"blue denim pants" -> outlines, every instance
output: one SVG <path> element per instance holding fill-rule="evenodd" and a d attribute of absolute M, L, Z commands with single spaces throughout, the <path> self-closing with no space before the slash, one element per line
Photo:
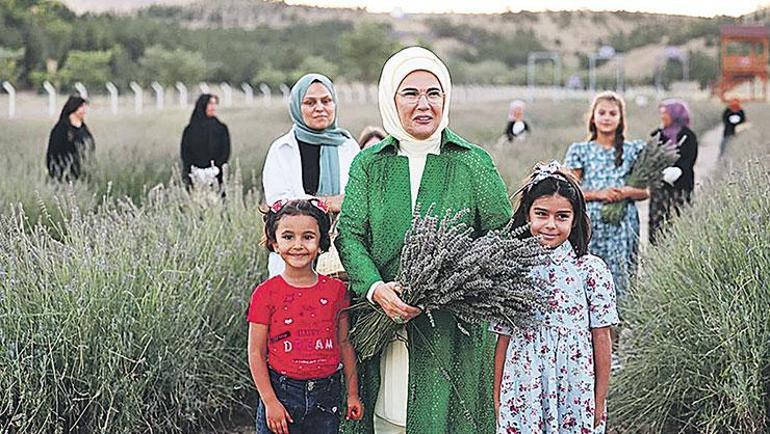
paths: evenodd
<path fill-rule="evenodd" d="M 342 390 L 340 371 L 327 378 L 304 380 L 299 380 L 290 378 L 275 372 L 269 369 L 271 383 L 277 397 L 291 416 L 294 422 L 288 425 L 291 434 L 338 434 L 340 421 Z M 260 399 L 257 412 L 256 429 L 257 434 L 271 434 L 267 425 L 264 402 Z"/>

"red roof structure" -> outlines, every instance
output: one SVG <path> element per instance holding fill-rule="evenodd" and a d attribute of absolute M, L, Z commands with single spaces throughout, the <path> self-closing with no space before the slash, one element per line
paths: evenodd
<path fill-rule="evenodd" d="M 757 81 L 761 86 L 761 100 L 767 100 L 768 64 L 770 57 L 770 28 L 763 26 L 735 25 L 724 25 L 720 27 L 721 39 L 721 79 L 716 90 L 722 99 L 726 101 L 726 93 L 740 85 L 750 82 L 751 88 L 751 97 L 746 99 L 757 100 L 756 89 Z"/>

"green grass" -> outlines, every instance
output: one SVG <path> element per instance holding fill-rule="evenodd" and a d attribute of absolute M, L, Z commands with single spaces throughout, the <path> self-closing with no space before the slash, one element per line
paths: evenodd
<path fill-rule="evenodd" d="M 93 209 L 108 191 L 112 197 L 128 196 L 138 204 L 142 203 L 149 189 L 159 184 L 168 184 L 178 163 L 181 132 L 189 118 L 189 112 L 175 109 L 141 115 L 125 114 L 118 117 L 107 114 L 104 109 L 86 118 L 96 140 L 96 157 L 90 168 L 87 180 L 75 184 L 74 189 L 78 204 L 84 209 Z M 450 116 L 450 127 L 473 142 L 490 149 L 507 184 L 512 190 L 538 160 L 562 159 L 569 143 L 585 139 L 585 115 L 589 101 L 536 101 L 528 106 L 527 116 L 533 130 L 528 140 L 503 147 L 493 147 L 505 128 L 508 100 L 485 102 L 454 102 Z M 6 213 L 10 204 L 21 204 L 34 223 L 41 212 L 41 205 L 55 208 L 55 198 L 63 188 L 49 182 L 45 169 L 45 152 L 52 119 L 13 120 L 1 119 L 0 128 L 4 133 L 0 143 L 0 163 L 5 169 L 5 176 L 0 177 L 0 213 Z M 261 169 L 268 146 L 273 140 L 287 131 L 290 126 L 287 108 L 280 103 L 267 107 L 221 109 L 220 118 L 229 126 L 233 144 L 232 163 L 241 169 L 246 190 L 261 186 Z M 380 119 L 376 105 L 340 103 L 339 124 L 356 135 L 367 125 L 379 125 Z M 629 103 L 629 138 L 643 138 L 659 123 L 656 106 L 639 107 Z M 693 122 L 695 129 L 711 127 L 717 120 L 719 105 L 708 102 L 697 104 Z"/>
<path fill-rule="evenodd" d="M 0 348 L 0 431 L 27 433 L 74 432 L 92 433 L 183 432 L 212 426 L 231 411 L 253 406 L 254 393 L 247 367 L 245 310 L 251 290 L 264 274 L 264 251 L 259 245 L 262 228 L 258 208 L 261 165 L 268 145 L 289 128 L 288 112 L 284 106 L 224 109 L 219 117 L 229 125 L 233 142 L 233 163 L 226 202 L 205 194 L 190 197 L 175 183 L 180 134 L 190 113 L 177 110 L 116 118 L 96 113 L 86 119 L 96 138 L 96 157 L 86 180 L 70 186 L 54 185 L 46 179 L 44 156 L 51 120 L 1 120 L 0 158 L 6 173 L 0 179 Z M 511 192 L 537 160 L 562 159 L 569 143 L 585 138 L 585 113 L 589 101 L 534 101 L 527 110 L 533 133 L 526 141 L 492 147 L 504 130 L 508 100 L 453 104 L 450 127 L 470 140 L 489 148 Z M 340 124 L 356 134 L 366 125 L 380 123 L 375 105 L 340 104 Z M 657 123 L 657 107 L 630 105 L 630 138 L 643 138 Z M 711 102 L 697 105 L 695 129 L 710 127 L 718 120 L 719 106 Z"/>
<path fill-rule="evenodd" d="M 245 360 L 245 313 L 251 289 L 264 273 L 265 257 L 259 242 L 261 235 L 260 214 L 256 208 L 231 199 L 223 205 L 216 194 L 189 199 L 183 189 L 156 189 L 141 209 L 127 200 L 107 201 L 95 212 L 83 212 L 65 194 L 63 206 L 69 216 L 50 233 L 43 225 L 26 231 L 21 212 L 5 215 L 0 222 L 0 428 L 4 432 L 74 432 L 92 433 L 181 432 L 190 428 L 214 424 L 218 417 L 244 406 L 251 387 Z"/>
<path fill-rule="evenodd" d="M 746 109 L 755 126 L 731 141 L 724 167 L 698 197 L 694 205 L 675 221 L 661 245 L 648 250 L 641 267 L 643 271 L 624 309 L 629 335 L 621 341 L 621 352 L 625 359 L 624 367 L 613 381 L 611 403 L 612 420 L 620 432 L 711 433 L 761 433 L 770 430 L 770 282 L 770 146 L 761 128 L 770 118 L 770 109 L 756 104 Z"/>

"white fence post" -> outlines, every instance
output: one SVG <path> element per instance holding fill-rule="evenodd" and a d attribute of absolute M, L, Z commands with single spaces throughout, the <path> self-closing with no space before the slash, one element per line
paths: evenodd
<path fill-rule="evenodd" d="M 282 93 L 283 98 L 285 102 L 288 102 L 290 97 L 290 89 L 286 84 L 282 83 L 281 83 L 279 87 Z"/>
<path fill-rule="evenodd" d="M 9 95 L 8 108 L 8 118 L 15 118 L 16 106 L 16 93 L 15 89 L 11 83 L 7 81 L 2 82 L 2 86 Z"/>
<path fill-rule="evenodd" d="M 52 117 L 55 116 L 56 110 L 56 101 L 57 93 L 55 87 L 47 80 L 43 82 L 43 89 L 47 92 L 48 96 L 48 115 Z"/>
<path fill-rule="evenodd" d="M 135 81 L 131 81 L 129 85 L 134 93 L 134 111 L 138 114 L 142 113 L 143 105 L 143 90 L 141 86 L 137 83 Z"/>
<path fill-rule="evenodd" d="M 179 94 L 179 103 L 180 107 L 184 108 L 187 107 L 188 103 L 188 92 L 187 88 L 185 84 L 181 82 L 177 82 L 176 81 L 175 86 Z"/>
<path fill-rule="evenodd" d="M 265 83 L 261 83 L 259 86 L 260 91 L 262 94 L 263 103 L 266 107 L 270 104 L 272 96 L 272 92 L 269 86 Z"/>
<path fill-rule="evenodd" d="M 111 82 L 106 82 L 105 86 L 110 94 L 110 100 L 111 110 L 112 114 L 117 114 L 118 112 L 119 95 L 119 91 L 116 85 Z"/>
<path fill-rule="evenodd" d="M 82 98 L 87 99 L 88 99 L 88 93 L 86 88 L 80 81 L 74 83 L 74 86 L 76 90 Z"/>
<path fill-rule="evenodd" d="M 164 106 L 164 88 L 158 81 L 154 81 L 150 84 L 152 88 L 155 93 L 156 101 L 156 108 L 159 110 L 163 110 Z"/>
<path fill-rule="evenodd" d="M 253 105 L 254 99 L 253 89 L 252 86 L 245 82 L 241 84 L 241 89 L 243 90 L 245 99 L 245 103 L 248 107 L 249 106 Z"/>
<path fill-rule="evenodd" d="M 202 94 L 211 94 L 210 87 L 207 82 L 201 82 L 198 84 L 199 90 L 200 90 Z"/>
<path fill-rule="evenodd" d="M 219 86 L 221 90 L 222 94 L 223 105 L 226 107 L 231 107 L 233 103 L 232 98 L 232 87 L 226 82 L 221 82 Z"/>

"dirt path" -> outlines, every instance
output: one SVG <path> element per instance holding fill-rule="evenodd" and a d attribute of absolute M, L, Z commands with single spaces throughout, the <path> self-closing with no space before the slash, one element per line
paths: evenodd
<path fill-rule="evenodd" d="M 695 190 L 696 194 L 701 190 L 706 179 L 710 178 L 712 172 L 718 168 L 719 147 L 722 136 L 722 128 L 721 124 L 707 131 L 699 138 L 698 155 L 694 169 L 695 173 Z M 648 221 L 649 201 L 645 200 L 637 203 L 641 224 L 640 232 L 641 248 L 644 249 L 648 243 Z"/>

